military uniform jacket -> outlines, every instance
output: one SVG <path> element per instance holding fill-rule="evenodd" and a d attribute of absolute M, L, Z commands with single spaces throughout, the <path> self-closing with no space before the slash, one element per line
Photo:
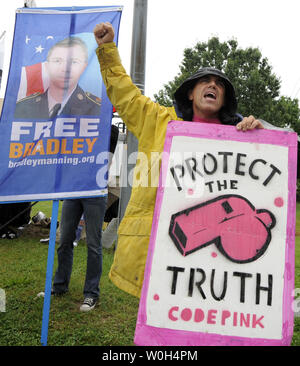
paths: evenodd
<path fill-rule="evenodd" d="M 78 85 L 65 105 L 59 115 L 92 115 L 99 116 L 100 112 L 100 107 L 101 99 L 88 92 L 84 92 Z M 36 93 L 21 100 L 17 102 L 14 117 L 20 119 L 49 119 L 49 112 L 47 90 L 44 94 Z"/>

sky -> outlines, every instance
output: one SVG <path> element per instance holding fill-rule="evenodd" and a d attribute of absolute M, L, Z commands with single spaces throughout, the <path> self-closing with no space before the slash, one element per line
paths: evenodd
<path fill-rule="evenodd" d="M 152 97 L 179 73 L 179 66 L 183 58 L 183 52 L 185 48 L 192 47 L 198 42 L 206 42 L 213 36 L 218 36 L 221 41 L 225 42 L 233 38 L 237 40 L 238 44 L 241 48 L 254 47 L 259 48 L 263 56 L 267 58 L 276 75 L 281 81 L 281 89 L 280 94 L 288 97 L 300 99 L 300 37 L 299 26 L 300 0 L 216 0 L 212 1 L 192 0 L 148 0 L 146 59 L 145 80 L 145 95 Z M 121 20 L 118 46 L 123 64 L 126 70 L 130 73 L 130 66 L 132 31 L 134 0 L 35 0 L 36 7 L 54 7 L 123 5 L 124 6 Z M 5 31 L 5 46 L 3 80 L 0 91 L 0 97 L 4 96 L 9 65 L 9 61 L 13 36 L 16 9 L 23 7 L 24 0 L 11 0 L 3 5 L 0 15 L 0 35 Z"/>

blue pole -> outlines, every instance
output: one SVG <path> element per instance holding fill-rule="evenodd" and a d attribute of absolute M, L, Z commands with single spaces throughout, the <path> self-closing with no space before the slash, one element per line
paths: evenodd
<path fill-rule="evenodd" d="M 52 207 L 52 214 L 51 219 L 50 234 L 48 252 L 47 269 L 46 276 L 45 291 L 43 313 L 42 325 L 41 336 L 41 342 L 43 346 L 47 346 L 48 328 L 49 320 L 49 316 L 51 296 L 51 292 L 52 280 L 55 249 L 56 233 L 58 217 L 59 200 L 54 200 Z"/>

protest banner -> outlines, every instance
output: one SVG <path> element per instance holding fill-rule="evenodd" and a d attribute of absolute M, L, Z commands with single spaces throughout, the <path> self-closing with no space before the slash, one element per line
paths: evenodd
<path fill-rule="evenodd" d="M 28 201 L 53 200 L 45 288 L 41 340 L 42 345 L 47 345 L 51 290 L 59 199 L 92 197 L 107 195 L 108 162 L 109 158 L 110 131 L 112 116 L 112 106 L 107 97 L 95 51 L 97 47 L 94 37 L 93 30 L 97 23 L 110 22 L 115 30 L 115 40 L 117 44 L 119 26 L 122 10 L 120 6 L 97 7 L 23 8 L 17 10 L 10 68 L 0 123 L 0 203 Z"/>
<path fill-rule="evenodd" d="M 112 109 L 102 82 L 99 65 L 95 51 L 97 47 L 93 33 L 93 28 L 97 23 L 108 21 L 112 23 L 116 31 L 116 43 L 118 38 L 118 30 L 122 7 L 74 7 L 72 8 L 27 8 L 17 9 L 15 28 L 10 68 L 0 123 L 0 202 L 42 200 L 97 196 L 107 194 L 107 167 Z"/>
<path fill-rule="evenodd" d="M 235 127 L 196 123 L 171 121 L 168 127 L 164 151 L 162 157 L 161 171 L 144 280 L 134 340 L 137 345 L 183 346 L 212 345 L 289 345 L 293 334 L 294 247 L 295 227 L 297 156 L 297 133 L 264 129 L 239 133 Z"/>

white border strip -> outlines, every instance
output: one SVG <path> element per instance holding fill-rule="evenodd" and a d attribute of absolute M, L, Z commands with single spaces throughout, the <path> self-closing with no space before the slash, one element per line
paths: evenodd
<path fill-rule="evenodd" d="M 108 189 L 104 189 L 100 190 L 88 191 L 66 192 L 56 193 L 36 194 L 18 195 L 4 196 L 0 196 L 0 201 L 1 203 L 10 202 L 32 201 L 47 200 L 64 199 L 73 198 L 79 198 L 100 196 L 104 196 L 108 194 Z"/>
<path fill-rule="evenodd" d="M 99 8 L 94 8 L 79 10 L 71 10 L 72 8 L 69 10 L 48 9 L 44 9 L 40 8 L 39 9 L 31 8 L 24 8 L 16 9 L 16 13 L 26 13 L 47 14 L 60 14 L 81 13 L 102 13 L 116 11 L 123 11 L 123 6 L 115 6 L 117 7 Z"/>

